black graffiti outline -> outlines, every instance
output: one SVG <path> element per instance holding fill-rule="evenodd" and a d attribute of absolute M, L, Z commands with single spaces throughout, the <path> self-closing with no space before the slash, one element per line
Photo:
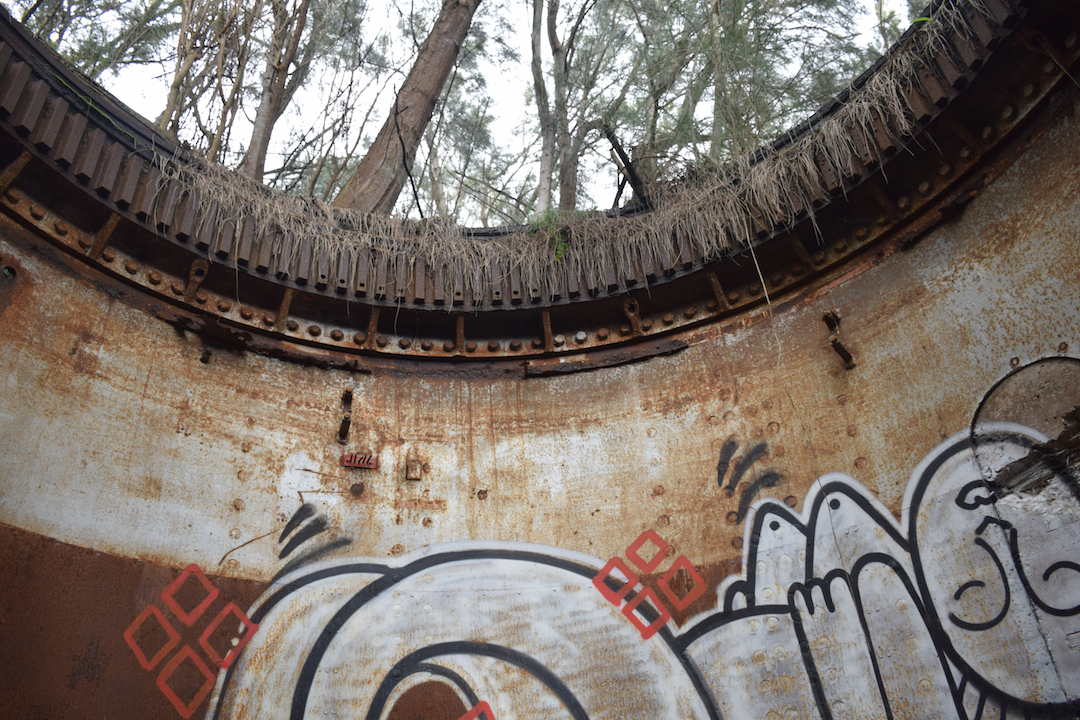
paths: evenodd
<path fill-rule="evenodd" d="M 728 497 L 732 497 L 739 483 L 754 463 L 768 455 L 768 443 L 762 442 L 755 445 L 736 463 L 726 486 L 723 484 L 734 455 L 738 448 L 738 442 L 733 438 L 729 438 L 722 446 L 717 465 L 717 485 Z M 742 522 L 754 500 L 762 489 L 774 487 L 779 484 L 781 479 L 778 472 L 770 469 L 766 471 L 747 486 L 741 494 L 736 514 L 737 522 Z"/>

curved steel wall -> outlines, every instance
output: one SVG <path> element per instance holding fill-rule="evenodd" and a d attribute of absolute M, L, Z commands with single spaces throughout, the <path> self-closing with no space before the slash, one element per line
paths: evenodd
<path fill-rule="evenodd" d="M 1065 98 L 1030 132 L 983 160 L 989 182 L 963 209 L 922 236 L 879 243 L 795 292 L 718 322 L 671 333 L 670 353 L 590 371 L 536 377 L 468 364 L 441 369 L 386 365 L 340 370 L 252 351 L 185 328 L 168 304 L 58 249 L 11 209 L 0 221 L 0 438 L 3 695 L 13 717 L 500 717 L 1075 717 L 1080 693 L 1077 462 L 1079 367 L 1080 125 Z"/>

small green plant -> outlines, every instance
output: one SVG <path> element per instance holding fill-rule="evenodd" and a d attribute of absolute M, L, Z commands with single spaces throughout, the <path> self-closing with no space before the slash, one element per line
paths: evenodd
<path fill-rule="evenodd" d="M 530 231 L 534 233 L 544 233 L 548 238 L 549 244 L 554 252 L 555 260 L 560 261 L 571 246 L 572 235 L 566 223 L 567 215 L 556 209 L 549 209 L 540 215 L 530 226 Z"/>

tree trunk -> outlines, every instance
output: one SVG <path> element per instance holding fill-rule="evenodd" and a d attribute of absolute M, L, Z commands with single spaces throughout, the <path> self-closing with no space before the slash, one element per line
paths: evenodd
<path fill-rule="evenodd" d="M 273 128 L 283 111 L 286 85 L 306 24 L 310 0 L 301 0 L 294 14 L 289 12 L 284 0 L 272 0 L 272 9 L 275 21 L 273 35 L 262 80 L 262 89 L 259 106 L 256 112 L 250 145 L 238 172 L 259 182 L 263 179 L 266 157 Z"/>
<path fill-rule="evenodd" d="M 356 171 L 335 199 L 334 204 L 363 212 L 391 213 L 406 180 L 406 169 L 410 168 L 443 86 L 454 66 L 458 52 L 468 32 L 472 17 L 481 0 L 446 0 L 405 81 L 397 95 L 389 116 Z"/>
<path fill-rule="evenodd" d="M 541 51 L 542 20 L 544 0 L 533 0 L 533 18 L 531 42 L 532 48 L 531 68 L 538 111 L 539 129 L 542 141 L 536 209 L 536 213 L 541 215 L 547 212 L 551 206 L 552 192 L 552 183 L 555 160 L 555 138 L 556 130 L 549 103 L 546 82 L 543 75 Z"/>

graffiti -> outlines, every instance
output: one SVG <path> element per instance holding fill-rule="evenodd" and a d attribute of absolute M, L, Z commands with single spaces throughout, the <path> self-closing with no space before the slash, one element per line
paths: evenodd
<path fill-rule="evenodd" d="M 705 581 L 686 557 L 681 554 L 659 579 L 658 587 L 677 611 L 684 610 L 705 592 Z M 622 613 L 641 633 L 642 639 L 647 640 L 671 619 L 671 614 L 650 587 L 645 587 L 622 607 Z M 613 557 L 593 579 L 593 584 L 607 601 L 618 607 L 641 579 L 619 557 Z M 652 573 L 668 555 L 669 545 L 653 530 L 646 530 L 626 550 L 626 555 L 642 573 Z M 649 560 L 642 559 L 640 553 L 646 543 L 650 543 L 657 549 Z M 676 591 L 686 584 L 687 577 L 693 586 L 680 597 Z M 617 569 L 623 578 L 613 577 L 612 572 Z M 613 581 L 621 582 L 621 587 L 613 587 Z M 673 587 L 673 580 L 678 580 L 678 587 Z"/>
<path fill-rule="evenodd" d="M 480 718 L 484 718 L 484 720 L 495 720 L 495 717 L 486 701 L 481 701 L 470 711 L 459 720 L 477 720 Z"/>
<path fill-rule="evenodd" d="M 732 466 L 734 455 L 738 448 L 737 440 L 730 438 L 722 446 L 717 466 L 717 485 L 725 492 L 728 497 L 732 497 L 740 482 L 754 463 L 768 455 L 768 447 L 766 443 L 760 443 L 754 446 Z M 767 470 L 745 486 L 741 493 L 738 508 L 735 514 L 735 522 L 742 522 L 745 518 L 752 502 L 763 489 L 774 487 L 781 481 L 779 473 L 772 470 Z M 725 488 L 724 479 L 730 467 L 733 470 Z"/>
<path fill-rule="evenodd" d="M 216 679 L 216 669 L 229 669 L 256 632 L 259 627 L 234 603 L 228 601 L 206 626 L 198 637 L 197 647 L 201 648 L 214 672 L 190 644 L 183 644 L 158 674 L 156 685 L 184 719 L 190 718 L 210 693 Z M 125 631 L 124 638 L 143 670 L 153 671 L 182 640 L 181 633 L 155 603 L 150 603 Z M 182 627 L 191 628 L 203 617 L 219 597 L 219 591 L 196 565 L 190 565 L 160 595 L 163 604 Z M 234 622 L 237 630 L 231 631 Z"/>
<path fill-rule="evenodd" d="M 603 566 L 594 558 L 553 548 L 507 543 L 474 543 L 429 547 L 390 562 L 316 561 L 281 576 L 249 613 L 261 629 L 244 655 L 222 674 L 209 717 L 296 718 L 330 716 L 341 707 L 373 720 L 382 716 L 418 679 L 445 684 L 475 711 L 480 696 L 489 704 L 484 715 L 594 718 L 618 715 L 667 718 L 807 717 L 840 718 L 1075 716 L 1080 696 L 1080 665 L 1072 652 L 1080 623 L 1080 565 L 1072 559 L 1080 530 L 1080 510 L 1056 474 L 1044 491 L 1071 503 L 1055 532 L 1047 532 L 1046 518 L 996 498 L 966 431 L 946 441 L 923 460 L 911 476 L 899 521 L 852 477 L 826 474 L 811 487 L 800 514 L 773 499 L 760 500 L 747 509 L 742 575 L 727 578 L 720 586 L 718 606 L 675 629 L 659 595 L 639 582 L 639 575 L 658 570 L 668 544 L 650 530 Z M 1028 427 L 999 423 L 980 428 L 980 442 L 993 444 L 997 470 L 1021 461 L 1049 439 Z M 661 577 L 660 592 L 677 607 L 691 596 L 662 592 L 677 571 L 692 572 L 694 566 L 680 557 Z M 748 468 L 762 453 L 753 449 L 738 465 Z"/>

